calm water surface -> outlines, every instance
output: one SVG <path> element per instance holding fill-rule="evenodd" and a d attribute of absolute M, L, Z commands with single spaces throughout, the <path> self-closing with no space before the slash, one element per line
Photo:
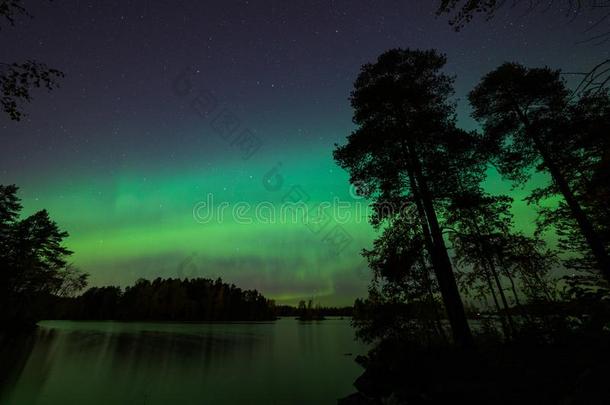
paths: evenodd
<path fill-rule="evenodd" d="M 337 399 L 354 391 L 352 383 L 363 370 L 354 362 L 355 355 L 366 353 L 366 347 L 355 340 L 348 320 L 332 319 L 315 323 L 304 323 L 291 319 L 282 319 L 271 323 L 197 324 L 93 322 L 44 321 L 32 336 L 20 340 L 12 346 L 7 360 L 3 360 L 2 368 L 10 364 L 2 378 L 3 383 L 0 389 L 0 403 L 21 405 L 48 404 L 335 404 Z"/>

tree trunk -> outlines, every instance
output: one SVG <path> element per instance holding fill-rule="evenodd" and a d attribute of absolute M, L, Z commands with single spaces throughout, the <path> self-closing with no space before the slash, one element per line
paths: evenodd
<path fill-rule="evenodd" d="M 510 335 L 509 328 L 507 324 L 506 319 L 501 313 L 501 308 L 494 289 L 493 284 L 491 277 L 487 268 L 485 268 L 484 272 L 486 280 L 492 296 L 493 301 L 499 316 L 500 316 L 503 334 L 508 339 Z"/>
<path fill-rule="evenodd" d="M 511 285 L 511 289 L 514 297 L 516 306 L 519 310 L 520 314 L 521 315 L 523 319 L 529 319 L 529 315 L 528 314 L 524 309 L 518 296 L 518 293 L 515 281 L 509 270 L 507 269 L 505 274 L 509 280 Z"/>
<path fill-rule="evenodd" d="M 515 329 L 512 317 L 509 312 L 509 306 L 497 271 L 493 262 L 493 260 L 489 260 L 490 270 L 496 283 L 505 311 L 507 320 L 510 328 L 511 335 L 515 334 Z"/>
<path fill-rule="evenodd" d="M 447 342 L 448 340 L 442 325 L 441 318 L 437 309 L 436 302 L 434 297 L 434 293 L 432 287 L 432 282 L 429 276 L 428 270 L 423 254 L 420 259 L 422 267 L 424 274 L 424 278 L 425 286 L 427 291 L 429 303 L 430 304 L 434 320 L 434 324 L 436 328 L 439 335 L 444 342 Z"/>
<path fill-rule="evenodd" d="M 433 199 L 422 172 L 420 163 L 415 153 L 409 148 L 411 159 L 411 163 L 414 170 L 413 174 L 419 190 L 423 207 L 426 215 L 431 237 L 433 242 L 433 252 L 431 256 L 436 258 L 436 262 L 435 271 L 452 330 L 455 343 L 459 346 L 465 347 L 473 346 L 473 341 L 472 336 L 465 313 L 464 308 L 454 275 L 452 265 L 448 255 L 433 203 Z"/>
<path fill-rule="evenodd" d="M 536 148 L 542 157 L 544 164 L 548 169 L 554 182 L 562 194 L 569 208 L 592 252 L 603 276 L 610 282 L 610 259 L 603 243 L 587 216 L 578 202 L 567 181 L 561 171 L 537 134 L 532 129 L 528 117 L 517 107 L 517 113 L 523 124 L 528 134 L 532 139 Z"/>
<path fill-rule="evenodd" d="M 424 243 L 430 256 L 433 268 L 436 268 L 438 264 L 437 262 L 433 244 L 424 208 L 421 199 L 421 195 L 412 170 L 408 170 L 408 175 L 410 184 L 418 212 L 423 235 L 424 237 Z M 437 328 L 443 340 L 447 340 L 444 330 L 441 323 L 439 314 L 437 312 L 431 285 L 431 282 L 427 274 L 425 274 L 425 281 L 431 301 L 434 306 L 433 309 Z M 425 260 L 421 257 L 422 267 L 425 272 Z"/>
<path fill-rule="evenodd" d="M 518 297 L 518 293 L 517 290 L 516 285 L 513 278 L 507 270 L 506 275 L 509 280 L 511 284 L 511 289 L 517 306 L 521 307 L 521 303 Z"/>
<path fill-rule="evenodd" d="M 493 286 L 493 283 L 490 275 L 486 268 L 484 271 L 485 277 L 486 282 L 487 280 L 488 287 L 490 290 L 491 295 L 495 306 L 499 314 L 501 312 L 501 308 L 499 304 L 499 302 L 495 293 L 495 290 Z"/>
<path fill-rule="evenodd" d="M 596 231 L 578 202 L 575 196 L 570 188 L 568 183 L 553 160 L 544 151 L 543 145 L 539 145 L 538 148 L 541 151 L 545 164 L 548 168 L 555 183 L 563 195 L 566 202 L 571 211 L 574 218 L 577 222 L 585 239 L 588 243 L 603 276 L 610 282 L 610 261 L 604 245 Z M 540 144 L 540 142 L 535 143 Z"/>
<path fill-rule="evenodd" d="M 496 269 L 493 256 L 488 248 L 482 232 L 476 218 L 471 209 L 468 209 L 470 223 L 474 230 L 477 236 L 477 242 L 486 276 L 491 292 L 499 314 L 501 316 L 504 335 L 508 340 L 515 330 L 511 315 L 508 311 L 508 304 L 500 281 Z M 501 310 L 490 279 L 490 274 L 493 276 L 499 292 L 505 311 L 505 316 L 501 315 Z M 464 188 L 460 181 L 460 190 L 464 193 Z M 508 328 L 507 326 L 506 322 L 508 322 Z"/>

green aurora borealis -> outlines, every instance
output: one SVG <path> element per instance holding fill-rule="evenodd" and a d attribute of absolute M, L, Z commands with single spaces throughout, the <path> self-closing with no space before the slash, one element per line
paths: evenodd
<path fill-rule="evenodd" d="M 126 285 L 141 277 L 220 277 L 241 287 L 257 289 L 270 298 L 289 303 L 312 297 L 324 304 L 344 305 L 365 294 L 369 276 L 359 252 L 375 238 L 371 226 L 361 219 L 343 225 L 353 241 L 337 256 L 322 240 L 327 229 L 315 235 L 303 223 L 241 224 L 228 216 L 220 223 L 201 224 L 193 219 L 193 207 L 211 193 L 217 202 L 256 204 L 267 200 L 277 207 L 292 187 L 298 184 L 310 197 L 311 206 L 335 198 L 354 204 L 363 202 L 353 197 L 346 174 L 331 159 L 335 143 L 342 143 L 353 127 L 348 97 L 359 67 L 390 47 L 436 48 L 448 55 L 447 71 L 456 75 L 456 93 L 460 124 L 467 129 L 475 128 L 464 97 L 484 73 L 510 59 L 534 66 L 547 65 L 579 72 L 608 57 L 605 47 L 576 42 L 593 20 L 584 16 L 567 25 L 562 13 L 534 13 L 525 17 L 522 10 L 506 10 L 492 22 L 477 21 L 459 33 L 453 32 L 444 19 L 435 17 L 432 5 L 420 3 L 333 1 L 295 2 L 272 1 L 255 7 L 236 0 L 205 4 L 160 4 L 144 7 L 127 1 L 88 5 L 76 1 L 39 5 L 32 12 L 35 18 L 2 34 L 2 45 L 13 60 L 37 58 L 67 73 L 61 88 L 51 93 L 37 92 L 24 122 L 0 122 L 4 146 L 0 152 L 0 182 L 19 185 L 26 215 L 45 207 L 62 228 L 69 232 L 68 247 L 74 251 L 73 263 L 91 275 L 91 285 Z M 198 116 L 188 99 L 174 93 L 175 79 L 189 65 L 201 70 L 192 85 L 212 90 L 222 106 L 238 116 L 242 128 L 251 128 L 263 145 L 250 159 L 244 160 L 236 148 L 211 130 L 211 119 Z M 527 191 L 513 190 L 491 169 L 486 188 L 493 193 L 510 193 L 515 199 L 516 227 L 531 233 L 536 213 L 521 201 Z M 281 162 L 282 188 L 273 192 L 264 186 L 265 175 Z M 531 185 L 545 180 L 538 175 Z"/>
<path fill-rule="evenodd" d="M 74 252 L 73 260 L 82 269 L 92 269 L 92 281 L 96 284 L 127 282 L 139 277 L 179 277 L 190 276 L 221 277 L 260 289 L 280 300 L 294 300 L 300 297 L 334 295 L 343 284 L 347 296 L 354 288 L 365 288 L 367 277 L 358 251 L 369 244 L 374 234 L 370 226 L 362 220 L 343 225 L 354 241 L 337 256 L 325 248 L 321 233 L 316 235 L 302 223 L 258 223 L 240 224 L 228 212 L 222 219 L 203 224 L 193 218 L 193 207 L 212 193 L 215 202 L 227 202 L 232 206 L 241 201 L 253 205 L 265 201 L 278 206 L 293 185 L 299 185 L 308 193 L 312 205 L 338 197 L 343 201 L 364 204 L 351 196 L 346 175 L 337 169 L 328 152 L 325 160 L 320 158 L 311 170 L 305 167 L 309 162 L 292 160 L 289 167 L 283 162 L 281 172 L 286 184 L 278 191 L 265 190 L 262 179 L 268 168 L 262 161 L 258 166 L 259 176 L 244 175 L 238 171 L 231 173 L 231 182 L 226 181 L 227 172 L 232 172 L 231 164 L 223 171 L 179 173 L 148 177 L 146 172 L 127 174 L 91 181 L 86 176 L 77 180 L 40 186 L 34 194 L 22 192 L 26 213 L 46 207 L 70 233 L 69 246 Z"/>
<path fill-rule="evenodd" d="M 352 242 L 337 256 L 321 239 L 330 226 L 316 235 L 301 221 L 294 223 L 261 223 L 256 221 L 253 208 L 244 216 L 253 218 L 250 224 L 240 223 L 232 217 L 231 210 L 237 203 L 244 202 L 254 207 L 257 203 L 268 202 L 281 208 L 282 200 L 294 185 L 299 185 L 309 194 L 311 206 L 337 198 L 341 201 L 364 206 L 366 202 L 353 196 L 345 173 L 335 166 L 327 149 L 311 153 L 322 157 L 309 169 L 310 156 L 294 157 L 289 165 L 283 162 L 280 171 L 285 183 L 279 191 L 269 191 L 263 185 L 264 174 L 275 165 L 266 166 L 262 158 L 257 167 L 260 176 L 251 176 L 233 168 L 244 163 L 236 160 L 227 164 L 226 171 L 179 173 L 151 176 L 146 172 L 122 173 L 116 177 L 91 180 L 86 176 L 68 181 L 37 186 L 35 193 L 22 192 L 26 213 L 45 208 L 71 233 L 68 245 L 74 252 L 74 263 L 91 273 L 93 284 L 126 284 L 140 277 L 218 277 L 261 290 L 281 302 L 290 302 L 310 296 L 327 303 L 348 303 L 356 293 L 364 294 L 369 277 L 365 264 L 359 254 L 361 248 L 369 246 L 376 233 L 363 218 L 342 225 L 352 238 Z M 221 221 L 215 218 L 208 223 L 198 223 L 192 214 L 195 204 L 206 200 L 206 194 L 212 194 L 215 203 L 226 202 L 230 205 Z M 535 213 L 522 202 L 518 201 L 515 205 L 519 228 L 532 230 Z M 506 193 L 510 186 L 502 182 L 494 171 L 490 169 L 489 188 Z M 227 171 L 232 175 L 227 183 Z M 356 208 L 349 210 L 356 215 Z"/>

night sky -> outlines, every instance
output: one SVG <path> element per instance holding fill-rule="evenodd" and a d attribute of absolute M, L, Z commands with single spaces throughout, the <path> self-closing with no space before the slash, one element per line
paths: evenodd
<path fill-rule="evenodd" d="M 269 297 L 288 303 L 311 297 L 325 304 L 351 304 L 354 298 L 365 294 L 369 277 L 359 251 L 369 246 L 375 234 L 354 206 L 365 204 L 351 189 L 346 174 L 331 160 L 334 143 L 343 143 L 353 126 L 348 96 L 361 65 L 391 47 L 436 48 L 448 56 L 447 72 L 455 75 L 460 124 L 467 129 L 475 128 L 463 98 L 483 75 L 505 61 L 518 61 L 530 66 L 546 65 L 570 71 L 584 71 L 608 57 L 608 45 L 578 44 L 596 31 L 583 32 L 597 22 L 595 14 L 566 17 L 564 10 L 503 9 L 491 23 L 479 19 L 459 33 L 452 31 L 445 17 L 434 16 L 434 1 L 274 1 L 69 1 L 28 1 L 33 19 L 21 17 L 15 26 L 1 30 L 2 63 L 35 58 L 65 72 L 60 89 L 52 92 L 37 91 L 31 104 L 24 107 L 28 117 L 18 124 L 1 117 L 0 183 L 20 185 L 26 215 L 44 207 L 69 235 L 74 264 L 91 275 L 92 285 L 126 285 L 141 277 L 219 277 L 245 288 L 256 288 Z M 339 224 L 333 220 L 314 229 L 302 223 L 241 223 L 230 215 L 201 224 L 198 209 L 211 193 L 215 203 L 281 204 L 298 189 L 310 206 L 335 198 L 351 203 L 352 220 Z M 531 232 L 534 212 L 519 202 L 515 207 L 519 227 Z M 493 192 L 511 191 L 492 170 L 486 186 Z M 339 249 L 327 236 L 338 229 L 345 238 Z M 519 200 L 526 192 L 519 189 L 511 194 Z M 189 75 L 190 86 L 185 86 L 184 75 Z"/>

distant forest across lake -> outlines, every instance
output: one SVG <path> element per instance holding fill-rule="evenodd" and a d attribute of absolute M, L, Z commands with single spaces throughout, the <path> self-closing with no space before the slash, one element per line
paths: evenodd
<path fill-rule="evenodd" d="M 215 280 L 203 278 L 185 279 L 167 279 L 157 278 L 152 281 L 141 279 L 137 280 L 135 284 L 124 289 L 116 286 L 94 287 L 90 288 L 80 295 L 71 297 L 48 296 L 49 305 L 45 305 L 44 319 L 94 320 L 185 321 L 189 322 L 226 321 L 265 321 L 274 320 L 278 317 L 297 317 L 303 320 L 320 320 L 327 316 L 352 316 L 352 307 L 323 307 L 314 304 L 313 300 L 301 301 L 297 307 L 286 305 L 276 305 L 274 300 L 268 299 L 256 290 L 244 290 L 232 284 L 225 283 L 219 278 Z"/>

